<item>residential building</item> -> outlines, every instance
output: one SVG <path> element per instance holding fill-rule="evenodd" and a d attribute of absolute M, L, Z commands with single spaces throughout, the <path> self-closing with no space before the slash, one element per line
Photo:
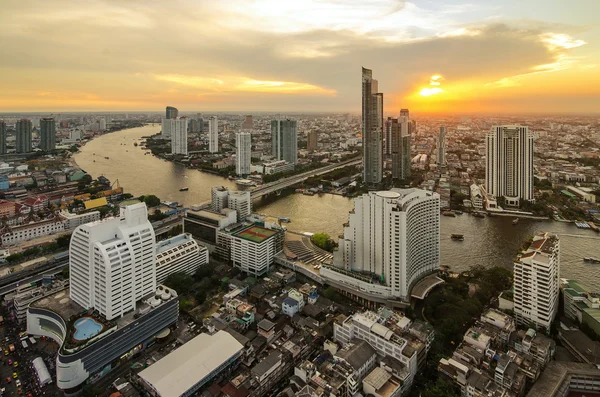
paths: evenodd
<path fill-rule="evenodd" d="M 169 275 L 182 272 L 190 275 L 194 275 L 198 268 L 209 263 L 209 256 L 208 250 L 206 247 L 199 245 L 190 233 L 184 233 L 179 235 L 157 243 L 156 248 L 156 283 L 163 283 Z"/>
<path fill-rule="evenodd" d="M 446 164 L 446 143 L 447 127 L 443 126 L 441 126 L 439 130 L 439 133 L 437 147 L 438 151 L 437 156 L 437 161 L 439 166 L 445 166 Z"/>
<path fill-rule="evenodd" d="M 511 125 L 513 126 L 494 126 L 486 138 L 486 192 L 495 197 L 504 197 L 507 205 L 514 206 L 519 206 L 520 200 L 534 201 L 533 188 L 534 170 L 533 166 L 534 148 L 534 138 L 527 126 Z"/>
<path fill-rule="evenodd" d="M 51 219 L 17 226 L 8 226 L 5 230 L 1 237 L 3 246 L 14 245 L 24 241 L 28 241 L 33 239 L 58 233 L 65 231 L 65 226 L 63 220 Z"/>
<path fill-rule="evenodd" d="M 339 247 L 334 253 L 334 266 L 323 266 L 320 271 L 322 276 L 336 287 L 352 294 L 356 290 L 363 292 L 362 299 L 395 300 L 409 300 L 412 287 L 417 281 L 439 269 L 440 251 L 440 199 L 438 193 L 412 188 L 414 189 L 393 189 L 389 191 L 370 192 L 355 199 L 354 209 L 349 215 L 349 221 L 344 228 L 344 234 L 339 240 Z M 368 273 L 371 277 L 363 277 Z"/>
<path fill-rule="evenodd" d="M 241 176 L 242 175 L 247 175 L 251 173 L 251 134 L 248 132 L 240 132 L 236 134 L 236 174 Z"/>
<path fill-rule="evenodd" d="M 178 109 L 174 107 L 170 106 L 167 106 L 166 109 L 166 113 L 165 117 L 166 119 L 170 119 L 177 118 L 178 116 Z"/>
<path fill-rule="evenodd" d="M 145 202 L 120 208 L 120 217 L 104 219 L 106 220 L 81 225 L 73 232 L 70 244 L 70 295 L 72 300 L 86 309 L 95 309 L 109 321 L 136 310 L 136 304 L 140 299 L 156 290 L 155 236 L 153 227 L 149 221 Z"/>
<path fill-rule="evenodd" d="M 79 392 L 88 379 L 97 380 L 113 369 L 116 363 L 129 358 L 161 339 L 161 333 L 176 323 L 178 317 L 179 299 L 175 291 L 160 284 L 143 297 L 139 297 L 134 309 L 121 317 L 110 320 L 94 311 L 86 309 L 68 297 L 72 295 L 69 290 L 60 290 L 51 295 L 44 296 L 29 305 L 27 312 L 27 334 L 46 337 L 56 342 L 59 346 L 56 358 L 56 385 L 67 395 L 73 395 Z M 76 281 L 71 278 L 71 289 Z"/>
<path fill-rule="evenodd" d="M 573 186 L 566 186 L 567 190 L 582 200 L 591 203 L 596 203 L 596 195 L 592 193 L 589 188 L 587 191 L 577 187 Z"/>
<path fill-rule="evenodd" d="M 218 122 L 218 118 L 215 116 L 210 116 L 208 123 L 208 129 L 209 151 L 211 153 L 217 153 L 219 150 L 219 141 Z"/>
<path fill-rule="evenodd" d="M 228 200 L 228 208 L 236 211 L 238 222 L 242 220 L 249 216 L 252 212 L 252 200 L 250 191 L 229 191 Z"/>
<path fill-rule="evenodd" d="M 0 201 L 0 218 L 9 218 L 15 215 L 15 204 L 13 201 L 1 200 Z M 0 185 L 2 182 L 0 178 L 0 180 Z M 7 190 L 5 189 L 1 189 L 0 187 L 0 190 Z"/>
<path fill-rule="evenodd" d="M 48 152 L 56 149 L 56 129 L 55 122 L 54 118 L 41 118 L 40 121 L 40 143 L 39 148 L 44 151 Z"/>
<path fill-rule="evenodd" d="M 295 164 L 286 162 L 285 160 L 277 160 L 275 161 L 265 162 L 261 164 L 251 165 L 251 171 L 266 175 L 270 175 L 279 173 L 292 172 L 295 168 Z"/>
<path fill-rule="evenodd" d="M 283 250 L 284 231 L 281 229 L 271 228 L 267 228 L 258 224 L 253 224 L 249 226 L 242 225 L 229 231 L 220 231 L 219 238 L 223 240 L 228 239 L 228 243 L 224 242 L 221 244 L 229 244 L 230 250 L 230 260 L 234 266 L 247 273 L 254 276 L 261 276 L 267 273 L 274 261 L 274 257 Z"/>
<path fill-rule="evenodd" d="M 170 119 L 164 118 L 166 119 L 162 119 L 161 124 L 162 122 L 161 134 L 161 138 L 170 140 L 171 138 L 171 129 L 172 123 L 171 125 Z"/>
<path fill-rule="evenodd" d="M 271 120 L 271 149 L 272 147 L 271 155 L 277 160 L 284 160 L 292 164 L 296 164 L 298 152 L 297 143 L 297 121 L 288 119 L 282 120 Z"/>
<path fill-rule="evenodd" d="M 10 190 L 10 181 L 8 175 L 0 175 L 0 191 Z"/>
<path fill-rule="evenodd" d="M 362 126 L 363 152 L 364 182 L 370 184 L 380 183 L 383 176 L 383 94 L 378 92 L 378 81 L 372 78 L 372 70 L 362 67 Z"/>
<path fill-rule="evenodd" d="M 6 154 L 7 152 L 6 137 L 6 124 L 4 121 L 0 120 L 0 154 Z"/>
<path fill-rule="evenodd" d="M 32 151 L 32 124 L 31 120 L 25 119 L 21 119 L 16 122 L 16 153 L 27 153 Z"/>
<path fill-rule="evenodd" d="M 236 366 L 242 357 L 244 346 L 239 342 L 228 332 L 221 330 L 212 335 L 204 333 L 200 334 L 184 345 L 179 347 L 139 373 L 139 377 L 142 383 L 151 396 L 158 397 L 175 397 L 195 395 L 200 388 L 216 378 L 226 373 Z"/>
<path fill-rule="evenodd" d="M 514 264 L 514 310 L 517 323 L 526 325 L 534 324 L 536 328 L 543 328 L 548 332 L 558 309 L 558 305 L 560 281 L 559 277 L 560 269 L 560 253 L 558 236 L 550 233 L 540 233 L 534 237 L 527 249 L 520 254 Z"/>
<path fill-rule="evenodd" d="M 72 230 L 81 225 L 84 224 L 100 220 L 100 211 L 93 211 L 77 214 L 71 213 L 66 210 L 60 211 L 60 216 L 64 221 L 64 226 L 65 230 Z"/>
<path fill-rule="evenodd" d="M 313 130 L 308 133 L 307 138 L 307 149 L 309 152 L 313 152 L 318 150 L 318 132 L 319 131 Z"/>
<path fill-rule="evenodd" d="M 170 131 L 171 145 L 171 154 L 177 154 L 188 155 L 188 119 L 184 117 L 179 117 L 171 119 L 165 120 L 162 125 L 169 124 L 168 130 Z"/>
<path fill-rule="evenodd" d="M 303 309 L 305 304 L 304 297 L 302 293 L 295 289 L 288 290 L 288 296 L 283 300 L 282 305 L 282 312 L 290 317 L 292 317 Z"/>

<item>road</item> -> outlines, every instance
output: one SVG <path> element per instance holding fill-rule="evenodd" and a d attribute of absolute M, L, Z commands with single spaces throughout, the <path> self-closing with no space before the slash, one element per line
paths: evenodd
<path fill-rule="evenodd" d="M 59 273 L 69 264 L 68 259 L 57 263 L 55 266 L 48 268 L 39 271 L 33 275 L 9 283 L 1 287 L 0 288 L 0 296 L 4 295 L 15 290 L 18 286 L 40 281 L 42 280 L 44 275 L 54 275 Z"/>

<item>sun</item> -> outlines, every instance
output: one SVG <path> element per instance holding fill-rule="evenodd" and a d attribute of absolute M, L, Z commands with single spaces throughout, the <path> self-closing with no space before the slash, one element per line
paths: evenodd
<path fill-rule="evenodd" d="M 420 94 L 421 96 L 426 97 L 438 94 L 444 92 L 441 88 L 437 87 L 431 88 L 427 87 L 421 89 Z"/>

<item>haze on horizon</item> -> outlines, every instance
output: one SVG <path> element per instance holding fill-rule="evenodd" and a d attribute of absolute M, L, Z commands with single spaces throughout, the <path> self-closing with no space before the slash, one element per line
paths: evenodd
<path fill-rule="evenodd" d="M 596 113 L 600 107 L 600 25 L 596 22 L 600 11 L 599 0 L 580 0 L 549 2 L 542 0 L 412 0 L 303 0 L 299 1 L 259 0 L 208 1 L 204 0 L 128 1 L 107 0 L 84 2 L 28 0 L 6 0 L 0 15 L 0 48 L 4 49 L 0 70 L 0 112 L 33 111 L 110 111 L 161 110 L 168 104 L 185 111 L 360 111 L 360 66 L 371 68 L 384 96 L 385 112 L 406 107 L 417 113 Z"/>

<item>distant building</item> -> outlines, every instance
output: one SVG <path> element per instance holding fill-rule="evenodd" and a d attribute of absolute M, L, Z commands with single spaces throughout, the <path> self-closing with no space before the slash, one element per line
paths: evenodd
<path fill-rule="evenodd" d="M 165 118 L 168 119 L 172 119 L 178 117 L 178 109 L 174 107 L 170 106 L 167 106 L 166 109 L 166 113 Z"/>
<path fill-rule="evenodd" d="M 240 132 L 236 134 L 236 174 L 241 176 L 250 174 L 251 170 L 251 134 L 247 132 Z"/>
<path fill-rule="evenodd" d="M 255 164 L 251 166 L 251 171 L 256 172 L 260 174 L 269 175 L 280 173 L 290 172 L 295 169 L 295 165 L 284 160 L 277 160 L 275 161 L 265 162 L 261 164 Z"/>
<path fill-rule="evenodd" d="M 6 154 L 7 152 L 6 137 L 6 124 L 4 121 L 0 120 L 0 154 Z"/>
<path fill-rule="evenodd" d="M 28 241 L 37 238 L 62 232 L 65 230 L 63 221 L 61 220 L 52 219 L 16 226 L 8 227 L 5 231 L 1 238 L 3 246 L 7 246 L 17 244 L 24 241 Z"/>
<path fill-rule="evenodd" d="M 241 127 L 244 130 L 252 130 L 254 127 L 253 120 L 253 116 L 251 115 L 246 115 Z"/>
<path fill-rule="evenodd" d="M 472 184 L 470 187 L 470 196 L 472 207 L 476 209 L 483 209 L 484 201 L 484 196 L 480 188 L 477 184 Z"/>
<path fill-rule="evenodd" d="M 392 177 L 395 179 L 407 179 L 410 175 L 411 153 L 410 147 L 411 143 L 410 128 L 410 124 L 408 118 L 402 115 L 401 119 L 388 118 L 386 125 L 386 135 L 391 138 L 390 152 L 392 163 Z"/>
<path fill-rule="evenodd" d="M 10 181 L 8 176 L 6 175 L 0 175 L 0 191 L 10 190 Z"/>
<path fill-rule="evenodd" d="M 558 305 L 560 281 L 559 276 L 560 270 L 559 239 L 557 235 L 546 233 L 540 233 L 534 237 L 529 247 L 521 253 L 514 263 L 514 310 L 517 323 L 526 325 L 535 324 L 535 328 L 543 328 L 548 332 L 558 309 Z"/>
<path fill-rule="evenodd" d="M 440 166 L 444 166 L 446 163 L 446 143 L 447 127 L 443 126 L 441 126 L 439 131 L 438 142 L 438 154 L 437 158 L 439 167 Z"/>
<path fill-rule="evenodd" d="M 119 218 L 109 218 L 102 221 L 81 225 L 73 232 L 70 244 L 70 287 L 71 299 L 86 309 L 95 309 L 109 320 L 123 316 L 125 313 L 136 310 L 136 302 L 156 290 L 155 239 L 154 230 L 148 219 L 146 204 L 140 203 L 121 208 Z"/>
<path fill-rule="evenodd" d="M 213 186 L 211 190 L 211 210 L 218 212 L 225 208 L 228 208 L 228 203 L 229 191 L 226 187 L 222 186 Z"/>
<path fill-rule="evenodd" d="M 94 222 L 100 220 L 100 211 L 92 211 L 79 214 L 70 213 L 66 210 L 60 211 L 60 215 L 64 220 L 65 230 L 72 230 L 81 225 L 87 223 Z"/>
<path fill-rule="evenodd" d="M 171 145 L 171 154 L 177 154 L 188 155 L 188 122 L 187 118 L 183 117 L 179 117 L 171 119 L 165 120 L 162 125 L 169 124 L 168 130 L 170 131 Z"/>
<path fill-rule="evenodd" d="M 275 255 L 282 251 L 283 247 L 284 232 L 280 229 L 268 229 L 259 225 L 255 224 L 249 227 L 244 227 L 229 234 L 231 251 L 231 260 L 233 265 L 248 274 L 255 276 L 261 276 L 267 273 L 274 261 Z"/>
<path fill-rule="evenodd" d="M 31 120 L 25 119 L 21 119 L 16 122 L 16 153 L 27 153 L 32 151 L 32 124 Z"/>
<path fill-rule="evenodd" d="M 512 125 L 514 126 L 494 126 L 486 138 L 486 192 L 495 197 L 504 197 L 507 205 L 519 206 L 520 200 L 534 201 L 533 189 L 534 169 L 533 165 L 534 149 L 534 138 L 527 126 Z"/>
<path fill-rule="evenodd" d="M 209 119 L 208 131 L 209 147 L 209 153 L 217 153 L 219 150 L 219 145 L 218 124 L 218 120 L 216 116 L 211 116 Z"/>
<path fill-rule="evenodd" d="M 217 243 L 217 235 L 218 231 L 237 222 L 237 215 L 236 211 L 226 208 L 220 211 L 206 210 L 202 209 L 198 210 L 187 210 L 184 219 L 184 232 L 192 234 L 193 237 L 205 244 L 209 244 L 212 250 Z"/>
<path fill-rule="evenodd" d="M 272 156 L 277 160 L 284 160 L 292 164 L 296 164 L 298 152 L 297 143 L 297 122 L 294 120 L 287 119 L 285 120 L 271 120 L 271 138 Z"/>
<path fill-rule="evenodd" d="M 156 250 L 156 279 L 159 284 L 164 282 L 170 274 L 182 272 L 192 276 L 200 267 L 209 263 L 209 254 L 207 248 L 199 245 L 193 238 L 190 233 L 185 233 L 157 243 Z"/>
<path fill-rule="evenodd" d="M 364 182 L 370 184 L 380 183 L 383 177 L 383 94 L 378 92 L 378 81 L 372 78 L 372 72 L 370 69 L 362 68 L 362 128 L 363 152 Z"/>
<path fill-rule="evenodd" d="M 313 130 L 308 133 L 307 140 L 307 149 L 309 152 L 313 152 L 318 150 L 318 131 L 314 130 Z"/>

